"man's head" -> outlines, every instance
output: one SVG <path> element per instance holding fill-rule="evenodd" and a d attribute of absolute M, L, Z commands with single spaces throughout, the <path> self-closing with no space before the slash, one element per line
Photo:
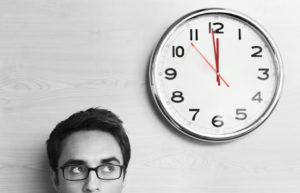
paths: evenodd
<path fill-rule="evenodd" d="M 59 123 L 52 132 L 47 142 L 47 150 L 51 172 L 52 179 L 56 190 L 60 193 L 72 193 L 93 192 L 114 193 L 120 193 L 123 186 L 123 181 L 125 176 L 131 153 L 129 140 L 122 125 L 122 121 L 113 113 L 104 109 L 92 108 L 85 111 L 81 111 L 72 115 L 67 119 Z"/>

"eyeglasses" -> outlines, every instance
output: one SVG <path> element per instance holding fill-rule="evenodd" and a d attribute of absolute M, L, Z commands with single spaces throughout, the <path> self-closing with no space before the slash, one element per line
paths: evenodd
<path fill-rule="evenodd" d="M 115 180 L 120 178 L 121 177 L 124 166 L 120 165 L 108 164 L 104 164 L 98 166 L 94 168 L 90 168 L 85 165 L 67 165 L 60 167 L 62 170 L 64 179 L 70 181 L 78 181 L 83 180 L 88 178 L 90 171 L 95 171 L 97 175 L 98 178 L 102 180 Z"/>

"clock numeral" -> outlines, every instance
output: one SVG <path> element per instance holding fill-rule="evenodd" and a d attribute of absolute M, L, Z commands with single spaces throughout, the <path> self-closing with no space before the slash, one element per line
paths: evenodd
<path fill-rule="evenodd" d="M 209 33 L 211 33 L 212 29 L 212 25 L 214 26 L 218 26 L 219 27 L 214 27 L 214 33 L 218 33 L 222 34 L 225 32 L 222 31 L 224 27 L 224 24 L 219 22 L 216 22 L 212 24 L 210 21 L 209 23 Z"/>
<path fill-rule="evenodd" d="M 183 93 L 180 91 L 174 91 L 172 94 L 171 100 L 175 103 L 180 103 L 184 101 Z"/>
<path fill-rule="evenodd" d="M 240 41 L 242 37 L 241 36 L 241 29 L 239 27 L 238 32 L 238 38 Z"/>
<path fill-rule="evenodd" d="M 267 80 L 269 77 L 269 73 L 268 75 L 269 69 L 267 68 L 260 68 L 257 70 L 262 71 L 263 71 L 263 75 L 266 75 L 263 77 L 258 76 L 257 78 L 261 80 Z"/>
<path fill-rule="evenodd" d="M 193 121 L 195 121 L 196 117 L 200 110 L 201 109 L 189 109 L 190 112 L 195 112 L 192 118 Z"/>
<path fill-rule="evenodd" d="M 260 46 L 253 46 L 251 47 L 253 50 L 257 50 L 250 56 L 253 57 L 262 57 L 261 51 L 262 53 L 262 47 Z"/>
<path fill-rule="evenodd" d="M 195 30 L 191 29 L 190 30 L 190 40 L 193 41 L 193 38 L 196 42 L 198 39 L 198 29 L 193 29 Z"/>
<path fill-rule="evenodd" d="M 216 116 L 214 116 L 212 120 L 212 125 L 216 127 L 222 127 L 224 124 L 225 123 L 221 120 L 219 120 L 224 117 L 218 115 Z M 218 119 L 219 117 L 220 119 Z"/>
<path fill-rule="evenodd" d="M 176 46 L 178 47 L 172 46 L 172 55 L 173 59 L 175 57 L 183 57 L 184 55 L 184 48 L 181 46 Z"/>
<path fill-rule="evenodd" d="M 175 69 L 173 68 L 167 68 L 165 71 L 166 76 L 165 77 L 166 79 L 171 80 L 175 79 L 177 75 L 177 73 Z"/>
<path fill-rule="evenodd" d="M 236 115 L 235 119 L 240 120 L 245 120 L 247 118 L 246 109 L 236 109 L 236 113 L 237 117 Z"/>
<path fill-rule="evenodd" d="M 258 92 L 252 97 L 252 101 L 258 101 L 260 103 L 262 103 L 260 102 L 264 100 L 261 98 L 261 92 L 260 91 Z"/>

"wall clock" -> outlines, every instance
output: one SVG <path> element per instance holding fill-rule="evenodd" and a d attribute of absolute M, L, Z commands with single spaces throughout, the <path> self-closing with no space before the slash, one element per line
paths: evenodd
<path fill-rule="evenodd" d="M 153 52 L 149 66 L 149 81 L 154 100 L 163 116 L 170 122 L 172 126 L 187 135 L 200 140 L 217 141 L 231 140 L 246 134 L 260 126 L 269 116 L 274 109 L 279 99 L 282 88 L 283 78 L 282 63 L 279 52 L 273 41 L 263 28 L 256 22 L 243 14 L 230 10 L 218 8 L 213 8 L 195 11 L 180 18 L 168 28 L 159 41 Z"/>

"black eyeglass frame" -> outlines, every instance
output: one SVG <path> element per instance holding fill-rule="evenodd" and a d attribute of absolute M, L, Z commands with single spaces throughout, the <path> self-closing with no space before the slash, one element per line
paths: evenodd
<path fill-rule="evenodd" d="M 86 177 L 82 179 L 76 180 L 74 180 L 66 179 L 64 169 L 69 166 L 79 166 L 83 164 L 71 164 L 69 165 L 65 165 L 60 167 L 60 168 L 62 171 L 63 176 L 65 180 L 70 181 L 81 181 L 87 179 L 89 177 L 90 171 L 95 171 L 97 178 L 101 180 L 106 180 L 106 181 L 119 179 L 121 177 L 125 167 L 124 165 L 108 164 L 103 164 L 98 166 L 94 168 L 91 168 L 84 165 L 87 169 L 88 170 L 87 173 Z M 99 178 L 98 172 L 98 168 L 103 167 L 101 166 L 105 166 L 108 165 L 117 166 L 121 168 L 120 174 L 119 177 L 115 178 L 108 179 L 104 179 L 100 177 Z"/>

